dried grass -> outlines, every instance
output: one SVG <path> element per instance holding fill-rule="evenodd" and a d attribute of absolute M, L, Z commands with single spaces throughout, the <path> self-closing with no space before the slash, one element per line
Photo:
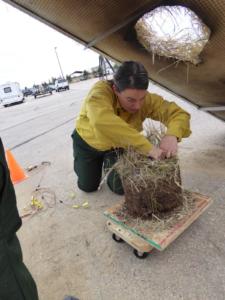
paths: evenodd
<path fill-rule="evenodd" d="M 191 214 L 195 207 L 195 197 L 194 199 L 193 194 L 186 190 L 185 189 L 183 192 L 183 203 L 169 212 L 152 214 L 151 218 L 147 220 L 143 220 L 143 219 L 139 217 L 135 218 L 129 214 L 129 212 L 124 204 L 121 209 L 116 212 L 115 216 L 120 222 L 133 229 L 140 233 L 142 233 L 147 236 L 151 236 L 154 233 L 163 232 L 161 231 L 168 230 L 171 228 L 187 215 Z"/>
<path fill-rule="evenodd" d="M 158 212 L 169 211 L 183 203 L 183 191 L 181 185 L 181 179 L 180 175 L 179 162 L 177 157 L 157 161 L 140 154 L 131 147 L 119 157 L 118 161 L 114 167 L 120 176 L 122 181 L 125 194 L 125 207 L 128 213 L 134 217 L 140 217 L 144 219 L 150 218 Z M 164 130 L 161 126 L 161 132 L 152 126 L 147 129 L 147 137 L 155 146 L 159 146 L 162 135 L 164 135 Z"/>
<path fill-rule="evenodd" d="M 143 17 L 139 19 L 135 26 L 135 28 L 139 42 L 143 45 L 146 50 L 151 52 L 153 63 L 155 59 L 155 55 L 164 56 L 170 58 L 174 58 L 178 61 L 190 62 L 197 65 L 200 61 L 199 56 L 209 39 L 210 35 L 210 30 L 193 11 L 185 7 L 179 6 L 161 6 L 152 11 L 146 13 Z M 191 23 L 184 24 L 186 17 L 191 19 Z M 163 29 L 170 27 L 170 32 L 164 32 Z"/>

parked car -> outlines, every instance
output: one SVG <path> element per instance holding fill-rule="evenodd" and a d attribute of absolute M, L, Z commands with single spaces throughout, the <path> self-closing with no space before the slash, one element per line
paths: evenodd
<path fill-rule="evenodd" d="M 51 94 L 52 96 L 52 89 L 47 86 L 40 85 L 35 87 L 33 92 L 34 98 L 36 98 L 41 95 Z"/>
<path fill-rule="evenodd" d="M 4 106 L 6 107 L 14 103 L 23 103 L 24 101 L 24 96 L 20 88 L 20 87 L 19 83 L 15 82 L 11 82 L 1 85 L 0 86 L 0 99 L 3 105 Z"/>
<path fill-rule="evenodd" d="M 33 95 L 33 93 L 32 89 L 26 88 L 22 91 L 24 96 L 25 97 L 26 97 L 30 95 Z"/>
<path fill-rule="evenodd" d="M 69 90 L 69 84 L 67 80 L 65 79 L 57 79 L 55 82 L 55 90 L 58 92 L 62 90 Z"/>
<path fill-rule="evenodd" d="M 48 86 L 52 91 L 55 90 L 55 85 L 53 84 L 49 84 Z"/>

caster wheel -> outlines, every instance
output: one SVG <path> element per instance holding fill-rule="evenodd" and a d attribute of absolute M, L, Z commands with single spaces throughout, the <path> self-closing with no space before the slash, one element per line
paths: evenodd
<path fill-rule="evenodd" d="M 122 239 L 115 234 L 113 232 L 112 236 L 113 240 L 117 242 L 117 243 L 121 243 L 124 242 L 123 239 Z"/>
<path fill-rule="evenodd" d="M 140 259 L 145 259 L 148 255 L 148 253 L 146 252 L 140 252 L 135 249 L 134 248 L 133 252 L 136 257 Z"/>

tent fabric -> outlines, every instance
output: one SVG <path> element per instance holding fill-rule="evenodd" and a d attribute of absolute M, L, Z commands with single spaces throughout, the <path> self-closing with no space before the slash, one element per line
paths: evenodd
<path fill-rule="evenodd" d="M 123 27 L 114 32 L 103 39 L 98 41 L 92 48 L 117 61 L 121 62 L 127 60 L 136 60 L 142 62 L 148 70 L 150 79 L 156 82 L 188 100 L 199 107 L 225 106 L 225 5 L 225 0 L 219 0 L 215 1 L 209 0 L 185 0 L 177 1 L 143 0 L 131 0 L 127 1 L 115 0 L 111 1 L 105 0 L 18 0 L 13 1 L 5 0 L 7 2 L 76 40 L 86 45 L 97 37 L 103 34 L 133 16 L 137 16 Z M 194 11 L 212 31 L 209 43 L 206 46 L 201 55 L 202 63 L 196 66 L 191 64 L 179 63 L 175 68 L 175 65 L 170 66 L 175 60 L 156 57 L 153 65 L 152 55 L 145 50 L 138 42 L 133 28 L 138 18 L 137 14 L 141 17 L 144 13 L 153 9 L 160 5 L 182 5 L 188 7 Z M 225 121 L 225 110 L 223 111 L 213 111 L 211 113 Z"/>

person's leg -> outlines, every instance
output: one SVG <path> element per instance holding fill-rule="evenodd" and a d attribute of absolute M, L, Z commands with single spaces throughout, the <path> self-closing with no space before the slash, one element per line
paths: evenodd
<path fill-rule="evenodd" d="M 92 192 L 97 190 L 101 180 L 102 173 L 102 169 L 104 154 L 106 152 L 96 150 L 87 144 L 79 135 L 75 130 L 72 135 L 73 141 L 74 166 L 74 170 L 78 177 L 78 187 L 82 190 L 86 192 Z"/>
<path fill-rule="evenodd" d="M 38 295 L 36 285 L 30 273 L 26 267 L 23 262 L 22 253 L 19 241 L 15 234 L 12 238 L 8 239 L 2 239 L 0 243 L 0 299 L 3 300 L 13 299 L 16 300 L 38 300 Z"/>
<path fill-rule="evenodd" d="M 16 202 L 15 192 L 10 178 L 5 156 L 4 149 L 0 138 L 0 300 L 7 300 L 11 299 L 16 300 L 37 300 L 38 298 L 37 289 L 34 280 L 23 262 L 20 245 L 15 233 L 21 225 L 21 220 L 19 217 Z"/>
<path fill-rule="evenodd" d="M 116 171 L 117 170 L 112 170 L 109 174 L 107 179 L 107 183 L 111 191 L 112 191 L 117 194 L 122 195 L 124 194 L 123 185 L 122 187 L 122 182 L 119 175 Z M 111 151 L 106 153 L 104 157 L 104 169 L 106 172 L 117 162 L 118 158 L 118 154 L 121 154 L 122 150 L 114 150 L 116 151 Z"/>

